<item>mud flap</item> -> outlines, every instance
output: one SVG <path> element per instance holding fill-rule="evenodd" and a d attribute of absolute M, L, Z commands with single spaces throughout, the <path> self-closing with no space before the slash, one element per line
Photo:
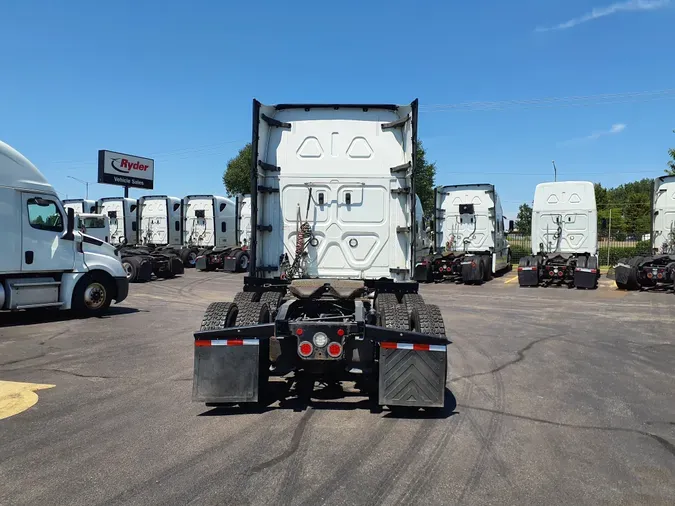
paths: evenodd
<path fill-rule="evenodd" d="M 539 282 L 538 271 L 536 266 L 526 266 L 522 267 L 518 267 L 518 280 L 520 286 L 538 286 Z"/>
<path fill-rule="evenodd" d="M 579 267 L 575 269 L 574 278 L 574 285 L 578 288 L 582 288 L 591 289 L 596 288 L 597 278 L 598 278 L 596 269 L 586 268 L 579 268 Z"/>
<path fill-rule="evenodd" d="M 432 280 L 431 263 L 418 263 L 414 269 L 413 280 L 424 283 L 428 282 Z"/>
<path fill-rule="evenodd" d="M 462 280 L 464 283 L 471 282 L 483 282 L 483 277 L 480 271 L 480 267 L 481 257 L 473 257 L 472 260 L 465 260 L 461 262 L 461 268 Z"/>
<path fill-rule="evenodd" d="M 199 270 L 203 271 L 207 269 L 207 257 L 203 255 L 201 256 L 196 257 L 195 267 L 198 271 Z"/>
<path fill-rule="evenodd" d="M 184 274 L 184 266 L 183 262 L 179 257 L 174 255 L 170 257 L 170 270 L 173 275 L 177 275 Z"/>
<path fill-rule="evenodd" d="M 403 343 L 397 343 L 395 348 L 386 348 L 381 346 L 379 350 L 379 404 L 390 406 L 431 407 L 444 407 L 444 401 L 447 366 L 447 347 L 443 345 L 415 345 Z"/>
<path fill-rule="evenodd" d="M 237 272 L 237 261 L 236 257 L 232 256 L 226 256 L 224 257 L 223 258 L 223 267 L 221 268 L 227 272 Z"/>
<path fill-rule="evenodd" d="M 193 388 L 192 401 L 215 403 L 234 403 L 257 402 L 259 393 L 259 360 L 260 344 L 258 339 L 245 339 L 241 340 L 222 340 L 204 341 L 205 345 L 200 341 L 195 341 Z"/>
<path fill-rule="evenodd" d="M 615 277 L 615 281 L 617 285 L 627 285 L 629 282 L 629 278 L 632 267 L 628 264 L 619 262 L 614 269 Z"/>

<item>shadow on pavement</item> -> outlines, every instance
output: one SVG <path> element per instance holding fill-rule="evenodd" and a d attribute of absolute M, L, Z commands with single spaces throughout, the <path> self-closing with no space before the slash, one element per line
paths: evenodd
<path fill-rule="evenodd" d="M 456 414 L 455 409 L 457 405 L 456 399 L 452 392 L 446 388 L 445 393 L 445 406 L 441 408 L 422 409 L 418 408 L 398 407 L 387 409 L 377 404 L 377 399 L 369 397 L 368 393 L 350 390 L 345 391 L 342 384 L 338 382 L 326 384 L 321 384 L 309 394 L 307 390 L 303 390 L 303 384 L 291 379 L 285 382 L 276 381 L 269 383 L 267 394 L 263 402 L 244 404 L 206 404 L 210 409 L 197 416 L 228 416 L 268 412 L 282 409 L 300 412 L 310 407 L 315 410 L 333 410 L 337 411 L 368 410 L 372 413 L 378 414 L 387 411 L 384 418 L 419 419 L 446 419 Z"/>
<path fill-rule="evenodd" d="M 124 306 L 113 306 L 108 309 L 106 313 L 99 316 L 88 316 L 79 314 L 72 311 L 64 311 L 51 309 L 41 309 L 27 310 L 0 314 L 0 327 L 9 327 L 13 326 L 37 324 L 89 319 L 108 319 L 112 317 L 148 311 Z"/>

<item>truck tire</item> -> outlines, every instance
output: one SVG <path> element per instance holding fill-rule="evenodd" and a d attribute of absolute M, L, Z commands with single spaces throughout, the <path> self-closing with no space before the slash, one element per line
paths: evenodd
<path fill-rule="evenodd" d="M 445 328 L 443 319 L 439 308 L 434 305 L 426 304 L 414 307 L 411 317 L 411 330 L 416 332 L 433 335 L 441 336 L 445 336 Z"/>
<path fill-rule="evenodd" d="M 253 325 L 261 323 L 267 323 L 271 322 L 269 305 L 258 302 L 243 302 L 237 305 L 238 311 L 236 318 L 236 326 L 244 326 Z M 265 404 L 267 396 L 267 386 L 269 378 L 270 360 L 270 341 L 265 339 L 259 341 L 259 364 L 258 393 L 259 404 Z"/>
<path fill-rule="evenodd" d="M 235 296 L 233 300 L 234 303 L 237 304 L 249 302 L 256 302 L 259 294 L 256 292 L 238 292 Z"/>
<path fill-rule="evenodd" d="M 85 274 L 77 283 L 73 292 L 71 306 L 74 311 L 83 315 L 90 316 L 98 316 L 107 310 L 112 301 L 112 281 L 103 275 L 89 274 Z"/>
<path fill-rule="evenodd" d="M 487 256 L 484 256 L 480 258 L 483 263 L 483 278 L 482 278 L 484 282 L 489 282 L 492 278 L 492 266 L 491 257 Z"/>
<path fill-rule="evenodd" d="M 264 292 L 260 297 L 259 302 L 265 304 L 269 305 L 270 313 L 275 314 L 282 299 L 282 292 L 270 292 Z"/>
<path fill-rule="evenodd" d="M 379 326 L 391 329 L 403 331 L 410 330 L 410 319 L 407 311 L 404 305 L 393 302 L 389 299 L 378 303 L 377 315 Z"/>
<path fill-rule="evenodd" d="M 418 305 L 423 305 L 424 303 L 423 297 L 419 294 L 415 293 L 405 293 L 403 297 L 402 301 L 405 306 L 409 316 L 411 315 L 414 307 Z"/>
<path fill-rule="evenodd" d="M 380 312 L 380 306 L 395 304 L 398 304 L 398 299 L 396 294 L 388 293 L 378 293 L 374 303 L 374 307 L 376 311 Z"/>
<path fill-rule="evenodd" d="M 644 258 L 645 257 L 640 256 L 634 257 L 628 260 L 627 264 L 630 266 L 630 270 L 628 276 L 626 284 L 628 290 L 638 290 L 642 287 L 638 277 L 638 268 L 639 264 L 643 262 Z"/>
<path fill-rule="evenodd" d="M 235 254 L 235 266 L 236 264 L 235 272 L 244 272 L 248 271 L 249 263 L 249 254 L 243 251 L 240 251 Z"/>
<path fill-rule="evenodd" d="M 189 248 L 185 248 L 180 251 L 180 258 L 183 263 L 184 267 L 189 268 L 194 268 L 196 263 L 197 253 L 193 249 Z"/>
<path fill-rule="evenodd" d="M 131 262 L 129 257 L 122 260 L 122 265 L 125 271 L 127 279 L 131 282 L 133 282 L 136 280 L 137 272 L 137 268 L 136 264 Z"/>
<path fill-rule="evenodd" d="M 509 248 L 507 255 L 507 263 L 506 272 L 511 272 L 512 270 L 512 256 L 511 251 Z"/>
<path fill-rule="evenodd" d="M 209 305 L 206 310 L 202 319 L 200 330 L 215 330 L 234 326 L 237 315 L 237 308 L 236 304 L 225 302 L 214 302 Z"/>

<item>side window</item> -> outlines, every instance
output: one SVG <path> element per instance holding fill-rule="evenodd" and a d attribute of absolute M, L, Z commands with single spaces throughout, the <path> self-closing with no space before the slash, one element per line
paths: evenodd
<path fill-rule="evenodd" d="M 60 232 L 64 231 L 63 221 L 63 217 L 59 209 L 54 201 L 40 198 L 32 198 L 27 200 L 28 219 L 32 228 L 49 231 Z"/>

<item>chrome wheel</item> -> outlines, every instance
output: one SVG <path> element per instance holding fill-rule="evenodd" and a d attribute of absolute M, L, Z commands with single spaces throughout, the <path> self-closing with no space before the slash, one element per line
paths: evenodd
<path fill-rule="evenodd" d="M 87 309 L 92 310 L 100 309 L 106 302 L 107 294 L 106 289 L 100 282 L 92 282 L 86 287 L 84 294 L 84 302 Z"/>
<path fill-rule="evenodd" d="M 122 263 L 124 270 L 125 270 L 127 279 L 131 279 L 133 275 L 133 268 L 131 264 L 127 262 L 123 262 L 123 265 Z"/>
<path fill-rule="evenodd" d="M 249 261 L 249 256 L 245 254 L 241 256 L 239 263 L 240 270 L 245 271 L 248 269 Z"/>

